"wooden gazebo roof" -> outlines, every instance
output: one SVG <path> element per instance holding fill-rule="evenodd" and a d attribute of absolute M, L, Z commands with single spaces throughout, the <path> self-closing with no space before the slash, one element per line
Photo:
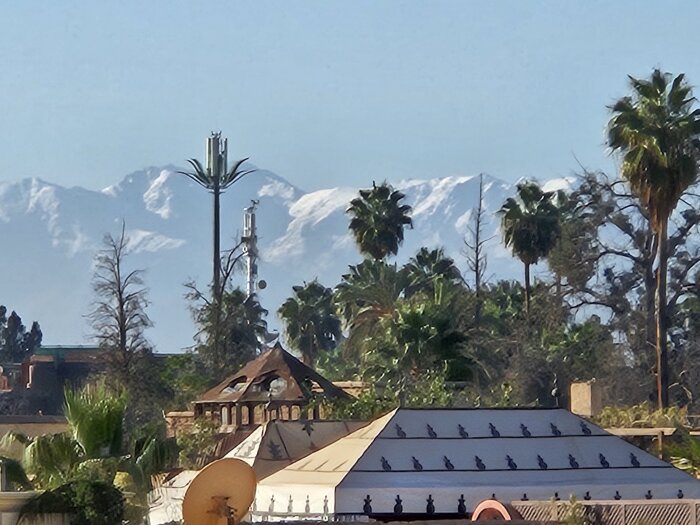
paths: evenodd
<path fill-rule="evenodd" d="M 345 398 L 349 395 L 285 350 L 278 342 L 274 347 L 264 351 L 256 358 L 248 363 L 240 370 L 200 396 L 194 403 L 263 403 L 269 401 L 306 404 L 316 392 L 328 398 Z"/>

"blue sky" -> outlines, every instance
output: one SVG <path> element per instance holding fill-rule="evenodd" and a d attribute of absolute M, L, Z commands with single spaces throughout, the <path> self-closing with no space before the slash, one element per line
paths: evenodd
<path fill-rule="evenodd" d="M 444 1 L 213 1 L 130 1 L 112 2 L 46 1 L 4 2 L 0 10 L 4 23 L 0 38 L 0 181 L 36 176 L 62 184 L 101 188 L 142 167 L 181 162 L 190 156 L 202 157 L 204 140 L 210 130 L 222 129 L 230 139 L 233 157 L 250 156 L 257 165 L 275 171 L 303 189 L 315 189 L 332 185 L 367 185 L 374 179 L 422 178 L 484 172 L 509 180 L 524 176 L 546 179 L 570 174 L 581 163 L 592 168 L 615 169 L 603 145 L 608 103 L 626 93 L 626 74 L 648 75 L 653 67 L 687 74 L 692 84 L 700 85 L 699 1 Z"/>

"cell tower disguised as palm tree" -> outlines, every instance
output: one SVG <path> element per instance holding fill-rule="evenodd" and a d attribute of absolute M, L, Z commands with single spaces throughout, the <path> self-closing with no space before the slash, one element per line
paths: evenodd
<path fill-rule="evenodd" d="M 247 158 L 236 161 L 229 171 L 227 164 L 227 139 L 221 137 L 221 132 L 211 134 L 207 141 L 206 170 L 197 159 L 187 159 L 194 171 L 188 172 L 180 172 L 211 192 L 213 196 L 213 269 L 212 288 L 213 298 L 216 300 L 221 297 L 223 290 L 221 279 L 220 219 L 220 197 L 223 192 L 244 176 L 256 170 L 250 169 L 242 169 L 242 165 L 249 159 Z"/>

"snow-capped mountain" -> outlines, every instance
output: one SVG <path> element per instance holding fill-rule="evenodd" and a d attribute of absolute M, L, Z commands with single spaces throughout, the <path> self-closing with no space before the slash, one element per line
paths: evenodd
<path fill-rule="evenodd" d="M 91 309 L 92 261 L 105 233 L 118 234 L 124 218 L 133 254 L 128 261 L 129 267 L 146 269 L 145 279 L 152 303 L 147 311 L 156 325 L 148 333 L 159 352 L 174 352 L 191 345 L 194 330 L 185 300 L 183 283 L 192 278 L 204 286 L 211 276 L 211 196 L 171 166 L 163 168 L 151 168 L 128 175 L 120 183 L 96 192 L 77 187 L 67 188 L 37 179 L 0 183 L 0 303 L 17 310 L 27 324 L 36 318 L 43 328 L 46 344 L 69 344 L 90 342 L 90 329 L 85 316 Z M 233 246 L 242 228 L 243 209 L 253 199 L 259 200 L 258 230 L 261 259 L 258 271 L 269 287 L 259 295 L 264 306 L 271 312 L 268 319 L 272 327 L 280 326 L 274 311 L 291 292 L 292 285 L 318 277 L 326 286 L 333 286 L 349 265 L 361 260 L 347 229 L 348 221 L 345 210 L 359 188 L 332 188 L 306 193 L 270 171 L 259 170 L 230 188 L 222 199 L 222 247 Z M 478 201 L 479 176 L 456 176 L 426 180 L 393 181 L 395 186 L 407 195 L 407 203 L 413 206 L 414 229 L 407 231 L 397 262 L 404 262 L 421 246 L 442 246 L 464 268 L 463 241 Z M 485 175 L 485 206 L 490 276 L 509 277 L 519 276 L 520 268 L 500 242 L 495 212 L 515 186 Z M 552 187 L 567 184 L 566 179 L 547 183 Z"/>

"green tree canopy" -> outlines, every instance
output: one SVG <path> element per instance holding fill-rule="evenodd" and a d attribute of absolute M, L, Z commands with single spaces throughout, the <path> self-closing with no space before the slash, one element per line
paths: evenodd
<path fill-rule="evenodd" d="M 198 329 L 195 350 L 202 359 L 206 368 L 209 383 L 213 384 L 234 372 L 245 363 L 254 357 L 261 343 L 268 335 L 265 317 L 268 312 L 260 304 L 256 296 L 248 296 L 239 288 L 228 289 L 223 293 L 219 306 L 216 300 L 210 300 L 203 296 L 194 286 L 190 285 L 190 290 L 187 295 L 191 302 L 192 313 Z M 216 344 L 216 334 L 218 330 L 221 344 Z"/>
<path fill-rule="evenodd" d="M 364 351 L 369 337 L 373 335 L 381 319 L 392 315 L 397 301 L 403 294 L 407 282 L 405 272 L 399 270 L 395 264 L 388 264 L 381 260 L 372 260 L 368 259 L 357 265 L 351 265 L 347 274 L 343 275 L 335 290 L 334 295 L 337 310 L 342 321 L 348 332 L 348 337 L 343 343 L 344 355 L 357 357 Z"/>
<path fill-rule="evenodd" d="M 136 440 L 129 447 L 123 440 L 127 399 L 125 395 L 116 394 L 103 383 L 89 385 L 77 391 L 67 389 L 65 393 L 66 404 L 65 410 L 69 431 L 61 433 L 41 435 L 33 438 L 14 433 L 7 434 L 0 443 L 3 454 L 21 460 L 13 467 L 21 466 L 31 480 L 35 488 L 45 490 L 49 502 L 63 493 L 67 484 L 82 483 L 89 490 L 88 485 L 97 483 L 109 487 L 111 492 L 121 494 L 115 487 L 119 479 L 126 477 L 130 480 L 126 490 L 134 494 L 129 503 L 131 507 L 138 508 L 141 516 L 147 511 L 146 498 L 148 491 L 152 490 L 151 475 L 172 467 L 177 459 L 177 450 L 173 440 L 163 440 L 157 436 L 148 435 Z M 28 513 L 44 512 L 46 507 L 35 500 L 28 505 Z M 89 505 L 92 511 L 102 507 L 97 501 Z"/>
<path fill-rule="evenodd" d="M 392 186 L 385 182 L 380 185 L 373 184 L 373 188 L 359 191 L 359 197 L 352 200 L 347 212 L 351 217 L 349 227 L 362 254 L 367 255 L 377 260 L 384 259 L 390 255 L 396 255 L 404 237 L 404 230 L 406 226 L 412 227 L 412 221 L 410 217 L 411 207 L 402 203 L 405 197 L 400 191 L 394 190 Z"/>
<path fill-rule="evenodd" d="M 418 292 L 423 291 L 427 293 L 433 293 L 435 290 L 434 285 L 437 280 L 456 284 L 462 281 L 462 276 L 453 259 L 445 255 L 444 251 L 441 247 L 431 250 L 423 246 L 409 261 L 404 268 L 407 277 L 406 296 L 410 296 Z"/>
<path fill-rule="evenodd" d="M 33 354 L 41 345 L 43 335 L 38 322 L 34 321 L 29 331 L 27 331 L 20 316 L 13 310 L 8 317 L 6 307 L 0 304 L 0 362 L 21 362 L 27 357 Z"/>
<path fill-rule="evenodd" d="M 321 285 L 316 279 L 303 285 L 293 287 L 294 295 L 286 300 L 278 310 L 278 314 L 285 324 L 285 330 L 288 340 L 301 354 L 304 362 L 310 366 L 314 365 L 319 354 L 332 350 L 336 347 L 341 336 L 341 323 L 335 312 L 333 301 L 333 294 L 332 290 Z"/>

